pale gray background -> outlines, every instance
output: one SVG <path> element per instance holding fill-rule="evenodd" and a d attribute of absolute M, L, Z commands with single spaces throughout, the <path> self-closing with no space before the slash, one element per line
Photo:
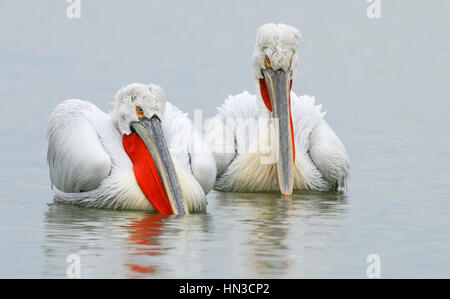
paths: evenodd
<path fill-rule="evenodd" d="M 82 19 L 67 19 L 65 0 L 0 1 L 0 166 L 0 277 L 65 277 L 67 255 L 73 253 L 81 255 L 83 277 L 366 277 L 367 254 L 376 253 L 382 257 L 382 277 L 450 277 L 450 191 L 449 92 L 450 66 L 450 1 L 430 1 L 382 0 L 382 19 L 367 19 L 365 0 L 333 1 L 136 1 L 82 0 Z M 267 22 L 283 22 L 299 28 L 304 36 L 299 49 L 301 67 L 293 86 L 296 93 L 314 95 L 327 112 L 326 119 L 345 143 L 352 163 L 351 179 L 347 193 L 299 193 L 289 202 L 276 195 L 210 193 L 208 214 L 178 218 L 149 215 L 143 213 L 96 210 L 53 204 L 46 162 L 46 129 L 48 116 L 57 103 L 66 98 L 83 98 L 108 111 L 114 92 L 130 82 L 153 82 L 162 86 L 171 102 L 192 115 L 193 109 L 201 109 L 210 117 L 227 95 L 254 89 L 251 55 L 257 27 Z"/>

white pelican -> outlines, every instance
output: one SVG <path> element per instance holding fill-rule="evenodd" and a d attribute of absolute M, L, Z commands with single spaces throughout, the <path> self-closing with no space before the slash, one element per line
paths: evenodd
<path fill-rule="evenodd" d="M 156 210 L 164 214 L 186 214 L 190 212 L 205 211 L 207 202 L 205 196 L 214 185 L 216 170 L 213 154 L 203 142 L 201 134 L 194 130 L 191 122 L 186 115 L 173 105 L 167 102 L 162 88 L 153 84 L 148 85 L 133 83 L 116 92 L 114 108 L 109 114 L 104 113 L 92 103 L 80 100 L 67 100 L 58 105 L 51 115 L 48 133 L 48 150 L 47 157 L 55 200 L 90 207 L 121 209 Z"/>
<path fill-rule="evenodd" d="M 215 155 L 218 175 L 214 189 L 225 191 L 244 192 L 279 191 L 285 195 L 290 195 L 295 190 L 341 190 L 345 188 L 349 173 L 350 163 L 343 144 L 323 118 L 321 107 L 314 104 L 314 97 L 304 96 L 298 97 L 291 89 L 298 65 L 297 48 L 301 33 L 295 28 L 282 24 L 265 24 L 258 29 L 253 55 L 253 64 L 256 80 L 256 95 L 251 95 L 246 91 L 234 96 L 229 96 L 218 110 L 217 115 L 207 121 L 204 134 Z M 259 145 L 261 137 L 271 135 L 274 136 L 270 147 L 275 159 L 269 163 Z"/>

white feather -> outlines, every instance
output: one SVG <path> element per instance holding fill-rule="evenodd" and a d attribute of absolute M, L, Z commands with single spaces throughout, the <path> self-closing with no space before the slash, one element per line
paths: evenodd
<path fill-rule="evenodd" d="M 267 164 L 261 163 L 261 159 L 265 154 L 260 151 L 253 152 L 255 140 L 265 133 L 257 132 L 259 127 L 247 125 L 249 119 L 260 120 L 270 123 L 270 115 L 260 98 L 246 92 L 233 96 L 229 96 L 223 105 L 218 108 L 218 114 L 206 122 L 205 137 L 215 154 L 218 172 L 215 188 L 219 190 L 245 192 L 270 191 L 279 191 L 276 175 L 275 164 Z M 350 165 L 345 149 L 340 141 L 328 126 L 323 118 L 320 105 L 314 105 L 315 99 L 306 95 L 299 97 L 291 91 L 291 110 L 293 120 L 296 157 L 294 179 L 294 190 L 326 190 L 337 189 L 345 187 Z M 231 132 L 234 142 L 224 141 L 224 130 Z M 269 131 L 269 125 L 265 128 Z"/>

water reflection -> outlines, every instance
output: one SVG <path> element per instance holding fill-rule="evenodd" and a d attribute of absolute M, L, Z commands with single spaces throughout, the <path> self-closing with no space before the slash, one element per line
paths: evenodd
<path fill-rule="evenodd" d="M 128 243 L 128 250 L 133 251 L 135 255 L 161 256 L 166 251 L 161 249 L 161 242 L 158 237 L 164 232 L 163 225 L 164 227 L 164 220 L 171 216 L 156 214 L 147 214 L 144 219 L 135 220 L 131 220 L 130 223 L 124 226 L 130 234 L 127 239 Z M 156 274 L 158 271 L 158 265 L 148 264 L 143 265 L 142 262 L 138 263 L 135 262 L 123 265 L 128 268 L 128 270 L 135 275 L 127 276 L 130 278 L 137 278 L 143 275 L 147 276 L 151 274 Z"/>
<path fill-rule="evenodd" d="M 77 254 L 81 257 L 82 271 L 82 277 L 126 277 L 130 278 L 151 277 L 180 270 L 180 266 L 188 266 L 181 263 L 179 267 L 171 261 L 179 255 L 184 256 L 188 255 L 191 248 L 187 245 L 193 241 L 198 243 L 202 241 L 202 237 L 211 231 L 207 228 L 209 216 L 205 214 L 182 217 L 136 212 L 84 208 L 66 204 L 54 203 L 49 206 L 44 218 L 45 238 L 43 244 L 43 249 L 45 257 L 45 266 L 44 275 L 52 277 L 65 277 L 67 265 L 65 258 L 71 254 Z M 164 257 L 174 249 L 179 253 L 174 256 Z"/>
<path fill-rule="evenodd" d="M 140 278 L 165 277 L 226 277 L 235 276 L 249 277 L 287 275 L 297 273 L 303 257 L 307 257 L 311 249 L 333 247 L 336 240 L 342 239 L 339 221 L 346 211 L 344 193 L 303 193 L 295 194 L 292 199 L 285 199 L 276 194 L 245 194 L 212 192 L 209 197 L 208 213 L 183 217 L 179 217 L 139 212 L 119 211 L 83 208 L 64 204 L 51 204 L 45 215 L 45 238 L 43 244 L 45 259 L 44 277 L 65 277 L 66 269 L 68 265 L 65 260 L 68 255 L 74 253 L 80 255 L 82 263 L 82 277 L 117 277 Z"/>
<path fill-rule="evenodd" d="M 311 246 L 310 241 L 302 236 L 311 229 L 306 223 L 315 217 L 319 224 L 323 218 L 334 219 L 340 219 L 344 211 L 345 195 L 340 192 L 329 192 L 325 193 L 315 192 L 295 193 L 288 199 L 277 194 L 263 194 L 221 193 L 218 199 L 222 206 L 232 205 L 242 210 L 246 210 L 248 215 L 243 219 L 239 220 L 248 232 L 248 239 L 244 244 L 248 249 L 246 262 L 252 275 L 270 275 L 289 274 L 291 271 L 290 267 L 295 264 L 296 251 L 305 246 Z M 290 239 L 294 238 L 293 247 Z M 330 231 L 326 227 L 324 231 Z"/>
<path fill-rule="evenodd" d="M 182 273 L 191 268 L 193 264 L 197 264 L 201 256 L 197 256 L 198 245 L 203 246 L 202 241 L 208 241 L 208 235 L 212 232 L 209 220 L 209 215 L 203 214 L 184 216 L 173 216 L 154 214 L 147 214 L 143 219 L 130 220 L 124 227 L 129 235 L 126 239 L 127 260 L 133 261 L 124 265 L 134 274 L 126 277 L 141 278 L 147 278 L 161 275 L 165 276 L 171 273 Z"/>

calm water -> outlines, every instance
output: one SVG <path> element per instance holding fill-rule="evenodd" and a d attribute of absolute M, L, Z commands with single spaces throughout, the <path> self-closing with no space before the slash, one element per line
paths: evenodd
<path fill-rule="evenodd" d="M 0 277 L 66 277 L 67 255 L 74 254 L 81 256 L 81 277 L 366 277 L 367 255 L 375 253 L 381 256 L 381 277 L 450 277 L 450 92 L 448 84 L 450 77 L 450 3 L 443 0 L 428 4 L 417 1 L 382 0 L 382 19 L 372 20 L 366 17 L 367 1 L 278 1 L 276 9 L 271 2 L 190 1 L 186 3 L 171 1 L 134 1 L 128 4 L 117 1 L 82 1 L 82 19 L 76 20 L 66 18 L 66 1 L 8 1 L 0 1 L 0 167 Z M 301 69 L 293 88 L 299 94 L 314 95 L 328 113 L 326 119 L 345 143 L 352 162 L 351 180 L 346 193 L 300 193 L 287 200 L 275 194 L 209 193 L 208 214 L 173 217 L 134 212 L 89 209 L 53 203 L 46 161 L 46 129 L 48 116 L 57 103 L 66 98 L 80 98 L 92 101 L 108 111 L 114 93 L 129 82 L 155 82 L 165 89 L 169 100 L 192 115 L 193 109 L 202 109 L 208 118 L 228 94 L 255 89 L 250 61 L 257 26 L 269 21 L 287 23 L 300 28 L 304 36 L 300 48 Z"/>

